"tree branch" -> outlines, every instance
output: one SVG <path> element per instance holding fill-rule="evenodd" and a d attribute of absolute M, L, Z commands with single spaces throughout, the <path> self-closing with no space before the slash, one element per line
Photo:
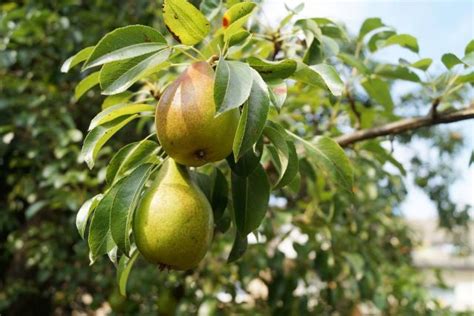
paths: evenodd
<path fill-rule="evenodd" d="M 438 113 L 436 116 L 430 115 L 423 117 L 419 117 L 404 119 L 378 127 L 357 131 L 334 138 L 339 144 L 344 147 L 354 143 L 383 136 L 400 134 L 423 127 L 455 122 L 474 118 L 474 103 L 472 103 L 464 109 L 450 112 Z"/>

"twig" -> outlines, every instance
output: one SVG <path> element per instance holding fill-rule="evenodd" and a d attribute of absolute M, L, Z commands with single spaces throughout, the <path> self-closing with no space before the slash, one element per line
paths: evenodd
<path fill-rule="evenodd" d="M 347 97 L 351 110 L 354 114 L 356 119 L 355 125 L 355 129 L 357 129 L 357 130 L 361 128 L 361 113 L 357 110 L 356 106 L 356 102 L 352 94 L 348 88 L 346 89 L 347 93 L 346 92 Z"/>
<path fill-rule="evenodd" d="M 434 117 L 431 115 L 420 117 L 410 118 L 404 119 L 381 126 L 362 130 L 361 130 L 334 138 L 340 145 L 344 147 L 354 143 L 383 136 L 392 135 L 396 135 L 420 128 L 430 126 L 455 122 L 474 118 L 474 103 L 471 103 L 469 106 L 463 109 L 449 112 L 439 113 Z"/>

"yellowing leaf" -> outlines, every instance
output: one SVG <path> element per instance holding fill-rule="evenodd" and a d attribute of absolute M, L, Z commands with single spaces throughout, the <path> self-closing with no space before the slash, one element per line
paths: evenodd
<path fill-rule="evenodd" d="M 190 3 L 185 0 L 165 0 L 163 7 L 163 15 L 166 26 L 175 39 L 179 42 L 186 45 L 193 45 L 198 43 L 210 32 L 210 23 L 202 13 Z"/>

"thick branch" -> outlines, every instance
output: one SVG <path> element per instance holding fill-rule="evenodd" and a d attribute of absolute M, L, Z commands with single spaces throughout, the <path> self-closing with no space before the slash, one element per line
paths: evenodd
<path fill-rule="evenodd" d="M 382 136 L 395 135 L 423 127 L 460 121 L 474 118 L 474 103 L 468 107 L 461 110 L 445 113 L 439 113 L 435 116 L 430 115 L 428 116 L 404 119 L 378 127 L 358 131 L 340 136 L 335 139 L 342 147 L 358 142 Z"/>

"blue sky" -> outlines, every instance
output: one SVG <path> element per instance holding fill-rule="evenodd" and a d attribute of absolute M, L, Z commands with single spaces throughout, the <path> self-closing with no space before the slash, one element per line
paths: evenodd
<path fill-rule="evenodd" d="M 417 1 L 403 0 L 369 0 L 361 1 L 353 0 L 337 1 L 307 0 L 303 1 L 287 0 L 266 0 L 263 9 L 267 18 L 276 23 L 286 13 L 284 3 L 294 8 L 300 2 L 305 2 L 305 7 L 298 17 L 326 17 L 345 24 L 351 33 L 356 34 L 364 20 L 369 17 L 380 17 L 388 25 L 395 27 L 399 33 L 407 33 L 417 37 L 420 49 L 419 56 L 407 50 L 394 47 L 387 48 L 377 53 L 374 57 L 396 63 L 400 56 L 413 62 L 421 58 L 433 58 L 434 63 L 430 71 L 437 72 L 444 69 L 440 59 L 444 53 L 450 52 L 462 57 L 467 43 L 474 38 L 474 0 L 421 0 Z M 473 120 L 454 124 L 448 128 L 463 132 L 466 143 L 465 148 L 453 165 L 455 169 L 460 175 L 459 180 L 451 185 L 451 192 L 455 201 L 461 204 L 469 204 L 474 205 L 474 168 L 468 168 L 468 162 L 471 151 L 474 147 L 474 123 Z M 411 185 L 411 177 L 407 177 L 406 181 L 409 193 L 407 199 L 402 205 L 402 211 L 407 217 L 418 219 L 435 217 L 436 211 L 434 206 L 423 192 Z M 396 147 L 394 154 L 401 162 L 408 162 L 412 155 L 417 154 L 424 156 L 429 155 L 430 149 L 423 144 L 417 144 L 417 152 L 400 146 Z"/>

